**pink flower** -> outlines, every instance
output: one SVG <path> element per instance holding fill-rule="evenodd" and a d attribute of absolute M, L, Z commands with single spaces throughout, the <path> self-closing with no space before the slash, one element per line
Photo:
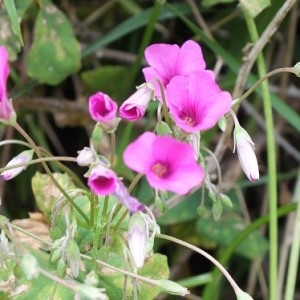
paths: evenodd
<path fill-rule="evenodd" d="M 204 172 L 194 159 L 194 155 L 192 147 L 188 144 L 184 142 L 181 142 L 169 136 L 157 136 L 153 133 L 149 132 L 145 132 L 136 140 L 127 146 L 124 152 L 123 157 L 125 164 L 134 171 L 145 174 L 150 186 L 157 189 L 171 191 L 178 194 L 185 194 L 202 182 L 204 176 Z"/>
<path fill-rule="evenodd" d="M 33 155 L 34 151 L 32 150 L 25 150 L 16 156 L 7 163 L 6 167 L 10 167 L 11 166 L 28 162 L 32 160 Z M 5 181 L 9 180 L 15 177 L 21 173 L 22 171 L 26 169 L 27 165 L 23 165 L 25 166 L 18 167 L 4 171 L 0 174 Z"/>
<path fill-rule="evenodd" d="M 234 134 L 234 153 L 236 148 L 237 151 L 241 166 L 244 172 L 250 181 L 255 181 L 259 179 L 259 172 L 257 159 L 254 150 L 254 143 L 249 135 L 246 130 L 239 125 L 236 125 L 234 131 L 233 136 Z"/>
<path fill-rule="evenodd" d="M 116 117 L 117 109 L 117 103 L 114 101 L 107 95 L 101 92 L 98 92 L 89 97 L 89 111 L 92 118 L 94 120 L 97 122 L 104 124 L 110 124 L 115 121 Z"/>
<path fill-rule="evenodd" d="M 129 121 L 135 121 L 143 117 L 147 108 L 148 104 L 150 101 L 154 96 L 154 89 L 151 83 L 148 83 L 144 84 L 140 85 L 142 86 L 137 87 L 137 91 L 126 100 L 121 106 L 119 110 L 120 117 Z"/>
<path fill-rule="evenodd" d="M 10 70 L 8 62 L 8 54 L 6 49 L 4 46 L 0 46 L 0 121 L 5 122 L 14 122 L 16 118 L 16 115 L 11 102 L 7 97 L 7 87 L 6 89 L 7 80 Z"/>
<path fill-rule="evenodd" d="M 188 76 L 178 76 L 173 78 L 170 82 L 167 88 L 167 105 L 175 122 L 178 127 L 187 132 L 192 132 L 206 130 L 212 128 L 217 122 L 220 117 L 229 112 L 232 100 L 231 96 L 228 92 L 222 91 L 210 73 L 206 71 L 198 71 Z"/>
<path fill-rule="evenodd" d="M 145 53 L 145 57 L 150 67 L 143 68 L 143 73 L 147 83 L 156 78 L 160 80 L 165 88 L 173 77 L 180 75 L 188 75 L 198 70 L 204 70 L 206 66 L 200 46 L 196 42 L 189 40 L 183 44 L 181 48 L 177 45 L 165 44 L 153 44 L 146 48 Z M 161 93 L 158 85 L 154 83 L 155 89 L 155 95 L 159 98 L 161 98 Z"/>
<path fill-rule="evenodd" d="M 107 195 L 113 193 L 116 189 L 117 187 L 118 179 L 116 175 L 112 170 L 107 168 L 101 164 L 98 164 L 97 166 L 92 169 L 89 175 L 88 180 L 88 185 L 92 191 L 94 193 L 98 195 Z"/>

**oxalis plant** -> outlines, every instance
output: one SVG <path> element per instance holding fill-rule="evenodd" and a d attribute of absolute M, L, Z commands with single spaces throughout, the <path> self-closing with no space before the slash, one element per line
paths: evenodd
<path fill-rule="evenodd" d="M 188 289 L 170 279 L 166 256 L 156 252 L 155 241 L 163 240 L 183 246 L 206 258 L 220 270 L 232 287 L 237 299 L 244 300 L 253 298 L 241 289 L 223 265 L 202 249 L 185 241 L 166 234 L 162 234 L 156 216 L 164 214 L 175 200 L 186 201 L 187 196 L 201 189 L 202 196 L 199 213 L 209 199 L 214 220 L 220 220 L 224 206 L 230 209 L 233 205 L 228 195 L 223 192 L 221 169 L 217 158 L 211 150 L 201 144 L 201 134 L 217 126 L 221 131 L 225 131 L 228 119 L 233 120 L 234 127 L 232 134 L 233 149 L 247 178 L 251 181 L 259 181 L 259 169 L 253 140 L 238 120 L 234 110 L 266 79 L 280 72 L 289 72 L 299 75 L 299 66 L 275 70 L 264 76 L 239 98 L 233 99 L 230 93 L 221 89 L 212 70 L 207 69 L 200 44 L 192 40 L 187 40 L 182 45 L 159 43 L 146 47 L 144 54 L 148 66 L 142 69 L 145 82 L 140 84 L 128 99 L 120 105 L 102 90 L 88 97 L 88 106 L 90 117 L 95 123 L 87 146 L 78 150 L 78 157 L 66 157 L 54 156 L 46 149 L 37 145 L 17 121 L 17 115 L 7 91 L 7 80 L 10 73 L 7 48 L 0 45 L 0 122 L 15 129 L 24 138 L 20 140 L 5 140 L 0 142 L 0 146 L 11 144 L 20 144 L 26 149 L 10 160 L 0 171 L 3 180 L 8 181 L 19 175 L 31 164 L 41 164 L 45 172 L 35 174 L 32 180 L 32 188 L 37 205 L 49 227 L 50 241 L 31 233 L 11 222 L 3 215 L 0 219 L 0 251 L 1 281 L 6 283 L 3 287 L 3 293 L 7 298 L 28 299 L 41 290 L 45 299 L 153 299 L 162 292 L 185 297 L 189 293 Z M 116 134 L 123 122 L 138 122 L 144 117 L 150 102 L 155 102 L 156 115 L 154 130 L 144 132 L 133 138 L 119 158 L 116 154 Z M 153 201 L 145 205 L 134 193 L 143 178 L 153 192 Z M 19 231 L 41 243 L 39 249 L 20 243 L 16 235 Z M 78 177 L 72 170 L 64 166 L 62 162 L 71 162 L 85 169 L 83 178 Z M 114 168 L 121 159 L 133 180 L 124 179 Z M 101 152 L 103 140 L 109 136 L 109 156 Z M 62 172 L 53 172 L 48 165 L 55 161 Z"/>

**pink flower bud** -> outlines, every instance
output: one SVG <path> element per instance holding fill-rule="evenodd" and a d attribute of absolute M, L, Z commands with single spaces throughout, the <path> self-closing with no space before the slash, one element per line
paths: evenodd
<path fill-rule="evenodd" d="M 255 181 L 259 179 L 259 172 L 257 159 L 254 150 L 254 145 L 255 145 L 251 138 L 245 129 L 238 125 L 236 125 L 234 131 L 233 136 L 234 134 L 234 153 L 236 148 L 237 151 L 241 166 L 244 172 L 250 181 Z"/>
<path fill-rule="evenodd" d="M 117 186 L 118 179 L 116 175 L 112 170 L 107 168 L 101 164 L 98 164 L 97 166 L 92 169 L 89 175 L 88 180 L 88 185 L 95 194 L 100 195 L 107 195 L 115 191 L 115 190 Z"/>
<path fill-rule="evenodd" d="M 117 103 L 114 101 L 107 95 L 101 92 L 98 92 L 93 95 L 89 97 L 89 111 L 92 118 L 94 120 L 97 122 L 104 124 L 111 124 L 115 122 L 117 110 Z"/>
<path fill-rule="evenodd" d="M 9 70 L 8 58 L 8 54 L 6 48 L 2 46 L 0 46 L 0 121 L 6 123 L 11 123 L 15 122 L 16 118 L 16 115 L 14 109 L 13 109 L 11 100 L 8 100 L 7 95 L 7 87 L 6 89 L 7 82 L 7 78 L 9 74 L 10 68 Z"/>
<path fill-rule="evenodd" d="M 146 254 L 146 244 L 148 236 L 147 228 L 144 220 L 140 214 L 136 213 L 137 214 L 133 214 L 129 222 L 128 237 L 128 243 L 129 249 L 136 267 L 139 268 L 143 266 Z"/>
<path fill-rule="evenodd" d="M 148 104 L 150 101 L 154 96 L 154 89 L 151 83 L 146 83 L 137 87 L 137 91 L 128 98 L 121 106 L 119 110 L 119 115 L 120 113 L 121 118 L 125 119 L 129 121 L 135 121 L 143 117 L 147 108 Z"/>
<path fill-rule="evenodd" d="M 19 154 L 11 160 L 10 160 L 6 166 L 7 167 L 13 166 L 14 165 L 28 162 L 32 160 L 33 155 L 34 151 L 32 150 L 28 150 L 24 151 Z M 15 177 L 19 174 L 24 170 L 25 170 L 27 166 L 26 165 L 24 166 L 18 167 L 11 169 L 5 171 L 0 174 L 4 180 L 9 180 Z"/>
<path fill-rule="evenodd" d="M 92 164 L 95 160 L 96 158 L 96 154 L 94 150 L 88 147 L 84 147 L 84 149 L 79 151 L 78 150 L 77 163 L 80 166 L 88 166 Z"/>

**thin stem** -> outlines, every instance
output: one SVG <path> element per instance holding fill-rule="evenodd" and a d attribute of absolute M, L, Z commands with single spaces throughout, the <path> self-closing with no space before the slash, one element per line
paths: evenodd
<path fill-rule="evenodd" d="M 237 100 L 234 105 L 235 106 L 239 105 L 242 101 L 246 99 L 251 93 L 255 91 L 260 84 L 261 84 L 267 79 L 277 74 L 282 73 L 295 73 L 293 67 L 282 67 L 284 68 L 279 68 L 271 71 L 260 78 L 256 83 L 252 85 L 250 89 Z"/>
<path fill-rule="evenodd" d="M 294 231 L 290 254 L 289 264 L 287 273 L 287 277 L 285 295 L 284 300 L 293 300 L 295 295 L 295 288 L 297 276 L 297 272 L 299 259 L 300 245 L 300 234 L 299 236 L 300 228 L 300 170 L 299 172 L 293 198 L 294 201 L 297 201 L 297 209 L 295 219 L 295 224 L 293 228 Z"/>
<path fill-rule="evenodd" d="M 30 144 L 26 142 L 18 140 L 5 140 L 0 142 L 0 146 L 3 146 L 9 144 L 18 144 L 23 145 L 27 147 L 32 148 Z"/>
<path fill-rule="evenodd" d="M 162 234 L 156 234 L 156 237 L 170 241 L 179 244 L 192 250 L 198 253 L 206 258 L 214 264 L 223 274 L 227 279 L 236 293 L 241 290 L 239 287 L 225 268 L 213 257 L 209 254 L 203 250 L 193 245 L 181 240 L 174 237 Z"/>
<path fill-rule="evenodd" d="M 92 255 L 92 262 L 94 270 L 96 268 L 96 264 L 95 263 L 97 258 L 98 248 L 101 236 L 102 236 L 102 227 L 100 223 L 98 226 L 97 224 L 94 234 L 93 242 Z"/>
<path fill-rule="evenodd" d="M 4 171 L 20 167 L 31 165 L 38 163 L 49 161 L 59 161 L 57 160 L 64 161 L 69 161 L 76 162 L 76 158 L 70 157 L 56 156 L 52 157 L 45 157 L 31 160 L 31 161 L 26 162 L 12 165 L 1 168 L 0 169 L 0 173 L 2 173 Z"/>
<path fill-rule="evenodd" d="M 163 106 L 162 104 L 163 115 L 166 121 L 166 122 L 169 126 L 171 129 L 171 121 L 169 117 L 169 114 L 167 108 L 166 98 L 165 94 L 165 90 L 163 86 L 161 81 L 157 78 L 155 78 L 152 80 L 157 82 L 159 86 L 162 99 Z"/>
<path fill-rule="evenodd" d="M 111 132 L 110 136 L 111 138 L 111 147 L 110 152 L 111 150 L 110 157 L 110 164 L 113 165 L 114 163 L 115 150 L 116 144 L 116 139 L 115 132 Z"/>
<path fill-rule="evenodd" d="M 133 180 L 128 188 L 128 193 L 132 193 L 131 192 L 135 186 L 143 176 L 143 174 L 138 174 Z"/>
<path fill-rule="evenodd" d="M 264 115 L 266 126 L 267 142 L 268 164 L 267 162 L 268 170 L 268 193 L 270 218 L 269 229 L 270 250 L 269 261 L 269 300 L 277 300 L 277 283 L 278 261 L 278 235 L 277 212 L 277 181 L 276 158 L 276 149 L 274 133 L 273 115 L 272 111 L 271 98 L 269 91 L 269 86 L 266 80 L 262 84 Z M 252 42 L 258 42 L 259 37 L 255 23 L 252 17 L 246 13 L 244 14 Z M 259 76 L 263 78 L 267 74 L 263 54 L 261 51 L 257 57 L 257 64 Z"/>
<path fill-rule="evenodd" d="M 49 177 L 50 177 L 52 181 L 67 200 L 78 212 L 83 218 L 88 225 L 89 221 L 87 217 L 81 209 L 69 196 L 65 191 L 63 188 L 54 177 L 51 171 L 45 161 L 41 161 L 41 163 Z M 40 150 L 33 140 L 31 138 L 23 129 L 17 122 L 13 126 L 27 141 L 32 147 L 39 159 L 43 158 Z"/>

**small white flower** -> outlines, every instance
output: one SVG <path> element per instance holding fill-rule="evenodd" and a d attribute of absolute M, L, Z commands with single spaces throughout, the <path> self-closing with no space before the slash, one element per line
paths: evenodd
<path fill-rule="evenodd" d="M 80 166 L 88 166 L 92 164 L 95 160 L 96 158 L 96 154 L 94 150 L 88 147 L 83 147 L 85 148 L 79 151 L 78 150 L 77 163 Z"/>
<path fill-rule="evenodd" d="M 259 172 L 257 159 L 254 150 L 254 143 L 249 135 L 246 130 L 239 125 L 236 125 L 234 131 L 233 136 L 234 134 L 234 149 L 233 151 L 234 153 L 236 148 L 237 152 L 240 162 L 242 168 L 244 172 L 250 181 L 255 181 L 259 179 Z"/>
<path fill-rule="evenodd" d="M 32 160 L 33 155 L 34 151 L 32 150 L 25 150 L 16 156 L 11 160 L 7 163 L 6 167 L 9 167 L 14 165 L 28 162 Z M 15 177 L 19 174 L 24 170 L 26 169 L 27 165 L 23 165 L 25 166 L 18 167 L 11 169 L 5 171 L 0 174 L 4 180 L 9 180 Z"/>
<path fill-rule="evenodd" d="M 133 214 L 129 222 L 128 243 L 129 249 L 136 267 L 139 268 L 143 266 L 146 254 L 146 244 L 148 237 L 148 231 L 144 220 L 142 216 L 138 213 L 134 214 Z"/>

